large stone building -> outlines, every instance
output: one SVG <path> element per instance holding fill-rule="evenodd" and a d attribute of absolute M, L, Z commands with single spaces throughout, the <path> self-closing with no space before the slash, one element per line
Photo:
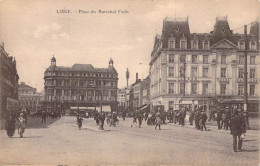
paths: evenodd
<path fill-rule="evenodd" d="M 37 92 L 37 89 L 25 84 L 25 82 L 21 82 L 19 85 L 18 90 L 18 98 L 20 103 L 20 107 L 25 107 L 31 111 L 31 112 L 40 111 L 41 109 L 41 101 L 43 97 L 43 94 Z"/>
<path fill-rule="evenodd" d="M 45 86 L 45 100 L 44 104 L 46 110 L 51 111 L 63 111 L 72 107 L 90 107 L 109 106 L 112 110 L 116 107 L 117 103 L 117 94 L 118 78 L 118 74 L 116 70 L 113 65 L 113 61 L 114 60 L 110 59 L 108 68 L 95 68 L 90 64 L 75 64 L 71 67 L 67 67 L 57 66 L 55 56 L 51 60 L 51 64 L 46 70 L 44 74 Z"/>
<path fill-rule="evenodd" d="M 208 33 L 190 33 L 188 18 L 183 19 L 179 18 L 176 19 L 166 18 L 163 22 L 162 34 L 155 37 L 154 47 L 151 54 L 150 69 L 150 75 L 151 83 L 150 87 L 151 93 L 151 103 L 154 105 L 164 105 L 165 110 L 169 110 L 177 108 L 181 105 L 194 103 L 200 105 L 210 105 L 217 101 L 227 102 L 237 104 L 243 104 L 244 86 L 244 64 L 245 34 L 233 33 L 229 26 L 227 17 L 217 17 L 213 31 Z M 260 70 L 259 65 L 259 22 L 253 22 L 250 27 L 250 31 L 247 37 L 249 46 L 248 53 L 248 100 L 250 109 L 259 109 L 259 74 Z"/>
<path fill-rule="evenodd" d="M 19 107 L 18 94 L 18 83 L 19 77 L 17 73 L 16 64 L 16 60 L 5 51 L 4 47 L 4 43 L 3 42 L 0 46 L 0 118 L 4 117 L 7 113 L 11 111 L 15 111 Z"/>

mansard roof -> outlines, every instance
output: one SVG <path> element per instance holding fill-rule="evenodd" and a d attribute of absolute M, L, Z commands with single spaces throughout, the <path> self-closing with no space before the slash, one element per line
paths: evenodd
<path fill-rule="evenodd" d="M 225 17 L 218 17 L 217 16 L 216 21 L 213 32 L 213 37 L 211 41 L 211 44 L 214 44 L 226 38 L 227 39 L 232 42 L 233 42 L 232 35 L 232 31 L 231 31 L 227 20 L 227 16 Z"/>
<path fill-rule="evenodd" d="M 23 82 L 20 82 L 22 83 L 18 85 L 18 89 L 30 89 L 36 91 L 36 88 L 34 88 L 28 85 Z"/>
<path fill-rule="evenodd" d="M 90 64 L 74 64 L 71 69 L 73 71 L 94 71 L 94 67 Z"/>
<path fill-rule="evenodd" d="M 106 72 L 117 73 L 114 67 L 112 66 L 107 67 L 109 68 L 95 68 L 90 64 L 75 64 L 71 67 L 66 67 L 62 66 L 50 65 L 49 68 L 46 69 L 46 71 L 74 71 L 91 72 Z"/>
<path fill-rule="evenodd" d="M 171 36 L 176 38 L 176 40 L 179 41 L 183 36 L 187 38 L 188 41 L 190 38 L 190 31 L 189 26 L 188 19 L 184 20 L 174 19 L 170 19 L 166 18 L 163 23 L 162 35 L 161 38 L 162 42 L 162 46 L 163 48 L 167 48 L 168 46 L 168 40 Z M 176 48 L 177 48 L 181 47 L 178 45 L 181 45 L 177 42 L 176 44 Z"/>

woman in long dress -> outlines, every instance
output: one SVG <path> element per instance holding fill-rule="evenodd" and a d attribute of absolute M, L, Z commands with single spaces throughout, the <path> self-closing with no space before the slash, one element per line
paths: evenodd
<path fill-rule="evenodd" d="M 18 126 L 18 132 L 20 136 L 21 139 L 23 136 L 24 131 L 25 133 L 26 119 L 24 117 L 23 113 L 21 113 L 19 119 L 18 117 L 19 126 L 18 124 L 19 128 Z"/>
<path fill-rule="evenodd" d="M 155 130 L 157 129 L 157 126 L 159 126 L 159 130 L 161 130 L 160 125 L 161 127 L 162 121 L 161 115 L 160 111 L 156 111 L 158 112 L 155 114 L 156 119 L 156 123 Z"/>

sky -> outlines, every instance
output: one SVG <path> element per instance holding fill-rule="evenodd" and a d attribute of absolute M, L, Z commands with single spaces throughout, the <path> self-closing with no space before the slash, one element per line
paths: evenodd
<path fill-rule="evenodd" d="M 122 88 L 126 86 L 126 80 L 125 75 L 127 67 L 130 72 L 129 84 L 134 83 L 136 73 L 139 72 L 139 78 L 144 79 L 149 75 L 149 67 L 150 57 L 154 42 L 154 38 L 156 34 L 161 34 L 163 21 L 167 17 L 189 17 L 189 24 L 191 33 L 208 33 L 213 30 L 217 16 L 228 16 L 229 25 L 231 29 L 235 29 L 256 20 L 259 14 L 259 1 L 255 0 L 145 0 L 141 1 L 133 0 L 59 0 L 0 0 L 0 42 L 4 42 L 6 52 L 15 57 L 17 61 L 17 68 L 20 79 L 19 82 L 24 82 L 40 91 L 44 90 L 44 72 L 50 65 L 53 54 L 57 61 L 57 66 L 71 66 L 76 63 L 85 64 L 91 64 L 95 67 L 107 68 L 110 57 L 114 62 L 114 66 L 119 75 L 118 88 Z M 105 11 L 107 10 L 118 11 L 115 13 L 98 13 L 99 10 Z M 71 13 L 59 13 L 64 9 Z M 244 32 L 242 27 L 236 31 Z M 79 13 L 80 10 L 86 13 Z M 91 11 L 96 11 L 96 13 L 91 13 Z"/>

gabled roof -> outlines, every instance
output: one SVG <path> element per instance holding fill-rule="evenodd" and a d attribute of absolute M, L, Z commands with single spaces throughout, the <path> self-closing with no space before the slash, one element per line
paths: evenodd
<path fill-rule="evenodd" d="M 237 45 L 236 45 L 232 42 L 226 39 L 224 39 L 220 41 L 211 46 L 211 49 L 219 49 L 217 48 L 224 49 L 238 49 Z"/>

